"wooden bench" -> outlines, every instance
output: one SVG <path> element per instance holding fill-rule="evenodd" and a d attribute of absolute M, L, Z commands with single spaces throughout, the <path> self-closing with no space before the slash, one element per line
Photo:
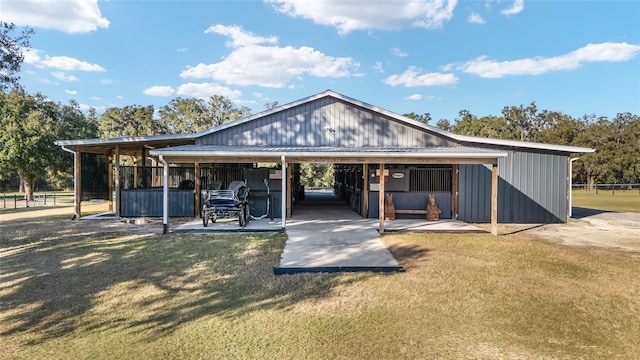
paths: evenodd
<path fill-rule="evenodd" d="M 413 210 L 395 209 L 395 211 L 393 211 L 397 214 L 422 214 L 426 215 L 427 214 L 427 210 L 421 210 L 417 209 Z"/>

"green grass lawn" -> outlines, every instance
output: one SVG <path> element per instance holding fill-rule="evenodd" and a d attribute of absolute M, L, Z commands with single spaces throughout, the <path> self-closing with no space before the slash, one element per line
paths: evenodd
<path fill-rule="evenodd" d="M 533 240 L 521 234 L 503 237 L 480 234 L 404 234 L 384 235 L 383 240 L 407 271 L 393 274 L 366 273 L 273 275 L 272 268 L 277 265 L 285 240 L 285 234 L 159 235 L 138 227 L 110 222 L 62 221 L 53 216 L 0 223 L 0 357 L 10 359 L 131 359 L 280 359 L 569 358 L 635 358 L 640 351 L 640 260 L 634 254 L 566 247 Z"/>
<path fill-rule="evenodd" d="M 640 213 L 640 192 L 637 190 L 617 190 L 613 193 L 609 190 L 601 190 L 596 194 L 589 193 L 584 190 L 574 190 L 572 196 L 573 206 L 597 209 L 624 212 L 629 212 Z"/>

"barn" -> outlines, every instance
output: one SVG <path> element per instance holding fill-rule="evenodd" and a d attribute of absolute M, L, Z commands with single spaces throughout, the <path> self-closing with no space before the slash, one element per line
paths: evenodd
<path fill-rule="evenodd" d="M 569 219 L 572 156 L 595 151 L 587 148 L 456 135 L 335 92 L 328 90 L 293 102 L 194 134 L 186 134 L 104 139 L 61 140 L 58 145 L 75 154 L 76 214 L 80 215 L 80 202 L 91 192 L 83 185 L 85 177 L 106 174 L 106 199 L 112 203 L 115 192 L 114 210 L 118 216 L 162 216 L 167 232 L 169 216 L 198 216 L 203 191 L 223 187 L 235 180 L 246 181 L 253 195 L 251 212 L 261 211 L 266 196 L 260 192 L 268 185 L 272 215 L 282 219 L 282 228 L 286 228 L 286 218 L 292 216 L 297 201 L 302 201 L 304 193 L 299 174 L 300 163 L 333 163 L 335 175 L 335 193 L 350 207 L 364 218 L 380 218 L 380 231 L 384 230 L 383 212 L 385 195 L 391 195 L 399 217 L 422 216 L 429 195 L 433 195 L 441 211 L 441 217 L 476 223 L 492 223 L 493 232 L 497 234 L 497 223 L 550 223 L 565 222 Z M 83 164 L 89 155 L 105 159 L 103 167 L 83 176 Z M 130 156 L 131 166 L 121 166 L 120 156 Z"/>

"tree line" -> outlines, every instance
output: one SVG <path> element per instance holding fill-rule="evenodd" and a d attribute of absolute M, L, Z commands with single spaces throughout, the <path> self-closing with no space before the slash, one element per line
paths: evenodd
<path fill-rule="evenodd" d="M 0 126 L 3 130 L 0 134 L 0 182 L 17 175 L 27 196 L 32 196 L 34 183 L 38 180 L 44 180 L 54 188 L 68 188 L 72 186 L 73 155 L 55 145 L 53 141 L 67 139 L 105 138 L 198 132 L 251 114 L 250 108 L 238 107 L 229 99 L 223 96 L 215 95 L 208 99 L 174 98 L 156 112 L 154 106 L 129 105 L 122 107 L 110 107 L 100 115 L 92 108 L 85 112 L 81 110 L 79 103 L 73 100 L 66 104 L 51 101 L 41 94 L 28 94 L 22 89 L 17 88 L 7 92 L 0 92 Z"/>
<path fill-rule="evenodd" d="M 442 119 L 435 124 L 439 128 L 457 134 L 502 139 L 585 147 L 597 149 L 595 153 L 586 154 L 573 164 L 573 182 L 578 183 L 640 183 L 640 116 L 626 112 L 617 114 L 614 119 L 593 115 L 585 115 L 578 119 L 558 111 L 539 110 L 533 101 L 527 106 L 504 106 L 500 116 L 489 115 L 480 117 L 472 114 L 467 110 L 461 110 L 453 121 Z M 432 120 L 428 113 L 420 115 L 410 113 L 404 115 L 416 120 L 427 123 Z"/>

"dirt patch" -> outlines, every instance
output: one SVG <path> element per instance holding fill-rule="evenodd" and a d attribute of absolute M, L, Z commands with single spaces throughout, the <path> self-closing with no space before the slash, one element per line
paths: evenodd
<path fill-rule="evenodd" d="M 576 246 L 583 246 L 607 248 L 636 252 L 640 253 L 640 214 L 630 213 L 608 212 L 603 212 L 596 214 L 583 217 L 579 219 L 572 219 L 566 224 L 545 225 L 534 229 L 528 230 L 526 233 L 542 238 L 546 240 L 558 242 L 565 245 Z"/>
<path fill-rule="evenodd" d="M 499 234 L 507 236 L 518 234 L 570 246 L 579 246 L 619 250 L 637 253 L 640 257 L 640 214 L 634 213 L 613 212 L 590 209 L 578 208 L 571 220 L 565 224 L 499 224 Z M 483 224 L 479 227 L 489 230 L 491 225 Z"/>

